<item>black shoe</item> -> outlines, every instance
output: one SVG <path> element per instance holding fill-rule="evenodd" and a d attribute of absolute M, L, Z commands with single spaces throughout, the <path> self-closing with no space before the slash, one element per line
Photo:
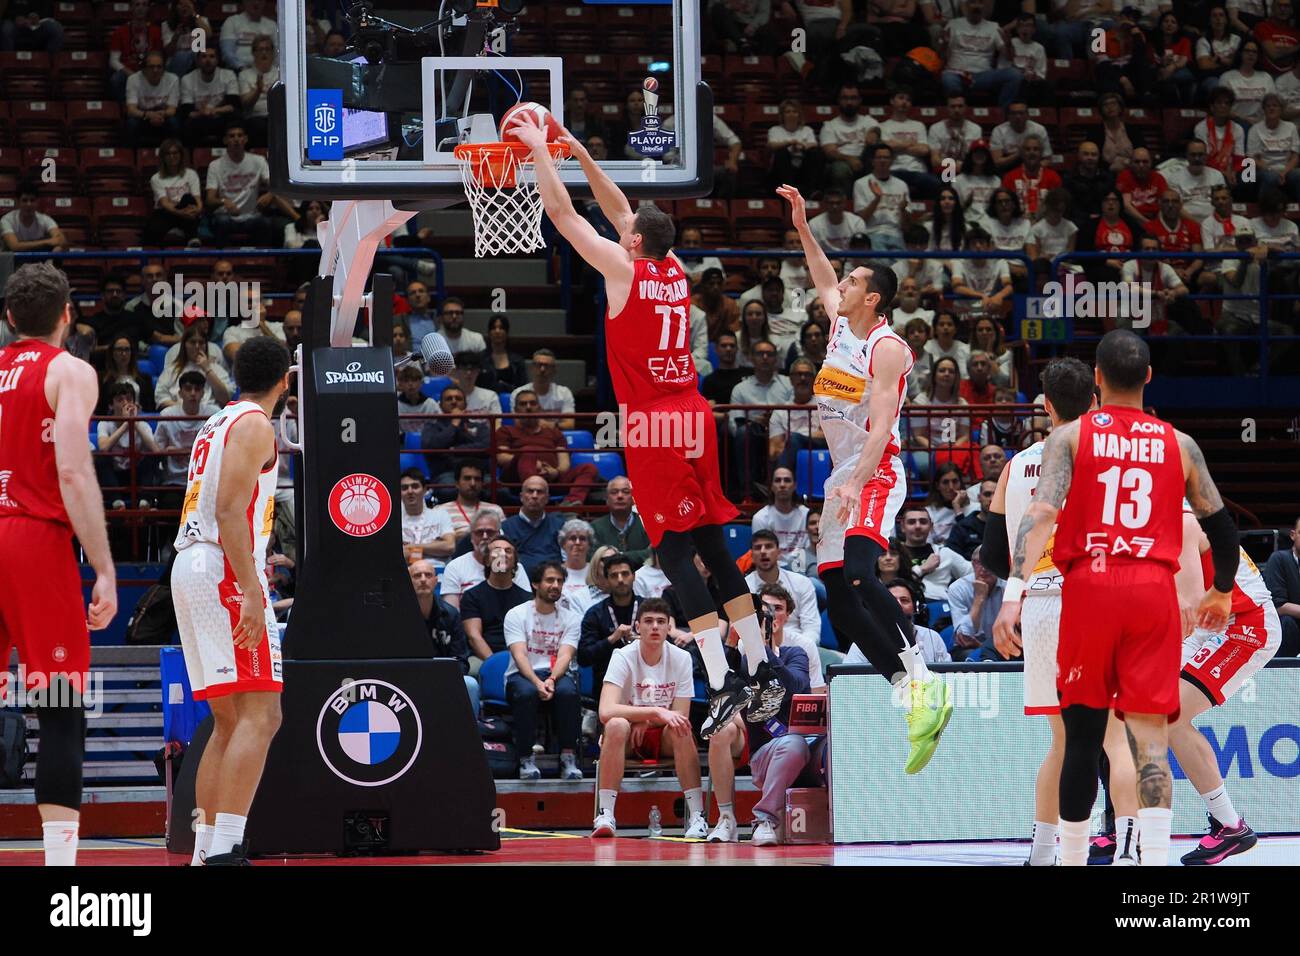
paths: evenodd
<path fill-rule="evenodd" d="M 751 723 L 762 723 L 774 717 L 779 711 L 786 694 L 786 689 L 776 677 L 767 661 L 759 663 L 758 670 L 752 678 L 750 685 L 754 692 L 754 700 L 746 712 L 746 720 Z"/>
<path fill-rule="evenodd" d="M 1090 842 L 1087 865 L 1109 865 L 1113 862 L 1118 846 L 1115 834 L 1111 833 L 1094 837 Z"/>
<path fill-rule="evenodd" d="M 725 678 L 723 687 L 711 695 L 709 702 L 709 711 L 701 728 L 701 737 L 707 739 L 728 723 L 735 714 L 750 704 L 754 697 L 754 689 L 735 673 L 729 671 Z"/>
<path fill-rule="evenodd" d="M 247 843 L 242 843 L 234 846 L 230 852 L 216 855 L 210 855 L 205 858 L 204 866 L 252 866 L 247 857 Z"/>
<path fill-rule="evenodd" d="M 1182 857 L 1181 862 L 1186 866 L 1215 865 L 1230 856 L 1245 852 L 1257 845 L 1258 837 L 1242 818 L 1234 828 L 1227 828 L 1211 815 L 1209 819 L 1210 831 L 1200 842 L 1197 847 Z"/>

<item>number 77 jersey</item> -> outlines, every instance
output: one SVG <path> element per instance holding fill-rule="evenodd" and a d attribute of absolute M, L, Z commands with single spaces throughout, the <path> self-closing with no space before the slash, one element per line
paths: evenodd
<path fill-rule="evenodd" d="M 1067 573 L 1072 563 L 1087 560 L 1158 562 L 1177 570 L 1182 539 L 1181 516 L 1186 483 L 1177 436 L 1174 427 L 1133 407 L 1105 406 L 1081 417 L 1071 482 L 1055 533 L 1054 555 L 1058 568 Z"/>
<path fill-rule="evenodd" d="M 674 259 L 639 258 L 633 261 L 634 276 L 628 300 L 618 316 L 608 315 L 605 327 L 607 362 L 618 401 L 631 408 L 644 407 L 666 398 L 697 391 L 697 373 L 692 356 L 689 317 L 691 302 L 689 281 Z"/>

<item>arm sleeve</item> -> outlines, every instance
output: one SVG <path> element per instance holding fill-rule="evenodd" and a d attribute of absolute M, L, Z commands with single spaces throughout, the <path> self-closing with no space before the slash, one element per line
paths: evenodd
<path fill-rule="evenodd" d="M 982 563 L 1001 579 L 1010 578 L 1010 562 L 1009 543 L 1006 527 L 1006 515 L 990 511 L 987 516 L 984 534 L 980 554 Z"/>
<path fill-rule="evenodd" d="M 1230 593 L 1233 587 L 1239 562 L 1240 548 L 1238 532 L 1225 507 L 1205 518 L 1198 520 L 1209 541 L 1214 574 L 1213 587 L 1221 593 Z"/>

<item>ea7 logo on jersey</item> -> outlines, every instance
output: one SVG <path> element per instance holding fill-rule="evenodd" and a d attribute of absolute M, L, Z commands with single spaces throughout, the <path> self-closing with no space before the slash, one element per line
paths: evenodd
<path fill-rule="evenodd" d="M 652 356 L 647 359 L 647 368 L 653 380 L 657 383 L 677 384 L 691 380 L 695 374 L 693 362 L 689 353 L 683 353 L 675 356 Z"/>
<path fill-rule="evenodd" d="M 1139 558 L 1145 558 L 1155 543 L 1154 538 L 1134 536 L 1126 540 L 1123 535 L 1116 535 L 1112 540 L 1107 532 L 1090 532 L 1086 534 L 1085 550 L 1094 556 L 1099 552 L 1112 556 L 1133 555 Z"/>
<path fill-rule="evenodd" d="M 1113 419 L 1110 414 L 1103 412 L 1097 412 L 1092 417 L 1092 421 L 1095 426 L 1101 428 L 1109 427 L 1113 423 Z"/>
<path fill-rule="evenodd" d="M 1136 421 L 1131 424 L 1130 430 L 1130 434 L 1137 432 L 1145 434 L 1158 434 L 1162 435 L 1166 434 L 1166 429 L 1164 425 L 1156 422 Z"/>

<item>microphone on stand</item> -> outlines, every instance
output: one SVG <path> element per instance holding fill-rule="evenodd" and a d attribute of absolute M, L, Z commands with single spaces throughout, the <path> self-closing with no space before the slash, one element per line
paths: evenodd
<path fill-rule="evenodd" d="M 447 376 L 455 369 L 455 359 L 444 337 L 438 333 L 432 332 L 424 336 L 419 345 L 419 353 L 412 352 L 395 362 L 394 367 L 395 371 L 414 363 L 422 366 L 426 376 Z"/>

